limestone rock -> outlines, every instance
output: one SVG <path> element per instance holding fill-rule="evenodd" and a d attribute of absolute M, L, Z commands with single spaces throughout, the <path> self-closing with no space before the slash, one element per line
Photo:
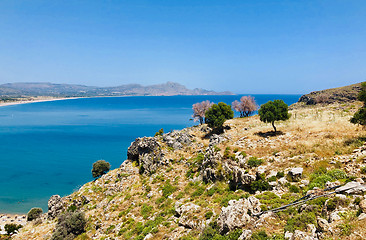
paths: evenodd
<path fill-rule="evenodd" d="M 231 231 L 237 228 L 242 228 L 246 226 L 250 222 L 255 220 L 248 214 L 253 213 L 258 213 L 261 211 L 260 206 L 260 201 L 256 198 L 251 196 L 247 199 L 234 200 L 230 200 L 227 207 L 223 207 L 218 219 L 217 222 L 221 232 L 224 233 Z"/>
<path fill-rule="evenodd" d="M 301 179 L 303 171 L 303 168 L 299 167 L 301 168 L 294 168 L 289 171 L 288 174 L 292 181 L 297 181 Z"/>
<path fill-rule="evenodd" d="M 222 157 L 221 153 L 217 151 L 215 151 L 214 147 L 208 147 L 206 151 L 203 162 L 202 163 L 201 170 L 202 180 L 206 182 L 215 181 L 221 177 L 219 172 L 217 170 L 217 166 L 220 161 L 221 161 Z"/>
<path fill-rule="evenodd" d="M 146 173 L 150 174 L 154 172 L 159 166 L 168 164 L 166 160 L 164 159 L 164 155 L 161 150 L 160 146 L 156 139 L 151 137 L 145 137 L 141 138 L 137 138 L 130 146 L 127 152 L 127 156 L 129 160 L 137 162 L 140 167 L 140 173 Z"/>
<path fill-rule="evenodd" d="M 210 137 L 209 142 L 209 146 L 213 146 L 223 142 L 227 140 L 224 136 L 215 134 L 214 134 Z"/>
<path fill-rule="evenodd" d="M 164 134 L 162 138 L 165 143 L 170 147 L 174 148 L 175 149 L 180 149 L 184 146 L 190 145 L 192 143 L 192 139 L 193 137 L 189 134 L 183 131 L 175 131 L 170 133 Z"/>
<path fill-rule="evenodd" d="M 47 215 L 48 219 L 53 219 L 57 217 L 64 209 L 65 205 L 62 199 L 59 195 L 52 195 L 48 202 L 48 211 Z"/>
<path fill-rule="evenodd" d="M 247 186 L 251 184 L 252 182 L 256 180 L 256 177 L 252 175 L 245 173 L 245 170 L 241 168 L 237 167 L 233 167 L 231 170 L 232 172 L 231 176 L 232 176 L 231 184 L 239 187 L 240 188 L 242 186 Z"/>
<path fill-rule="evenodd" d="M 343 192 L 349 194 L 363 194 L 361 193 L 366 192 L 366 187 L 360 183 L 356 181 L 351 181 L 353 182 L 349 182 L 343 186 L 336 189 L 337 192 Z"/>
<path fill-rule="evenodd" d="M 363 213 L 366 213 L 366 199 L 365 199 L 361 201 L 359 205 Z"/>
<path fill-rule="evenodd" d="M 327 232 L 330 231 L 330 226 L 327 220 L 319 217 L 318 216 L 317 221 L 319 229 L 323 232 Z"/>
<path fill-rule="evenodd" d="M 200 211 L 201 207 L 195 204 L 189 202 L 189 203 L 184 204 L 179 206 L 179 202 L 178 204 L 176 204 L 175 208 L 176 216 L 180 218 L 178 222 L 180 226 L 191 229 L 198 229 L 202 230 L 205 226 L 205 225 L 204 221 L 199 219 L 195 217 L 196 213 Z"/>
<path fill-rule="evenodd" d="M 243 231 L 239 238 L 237 239 L 240 240 L 246 240 L 250 239 L 251 235 L 252 235 L 252 231 L 250 230 L 243 230 Z"/>

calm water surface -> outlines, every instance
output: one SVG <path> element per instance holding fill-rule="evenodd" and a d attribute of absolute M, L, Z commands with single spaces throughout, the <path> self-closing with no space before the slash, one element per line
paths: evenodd
<path fill-rule="evenodd" d="M 8 106 L 0 107 L 0 206 L 0 213 L 26 213 L 31 207 L 40 207 L 47 211 L 47 202 L 50 196 L 56 194 L 63 196 L 71 193 L 83 184 L 92 180 L 91 171 L 92 163 L 100 159 L 104 159 L 112 164 L 112 168 L 118 168 L 126 158 L 127 149 L 132 141 L 137 137 L 154 135 L 160 128 L 164 128 L 165 132 L 176 129 L 180 129 L 197 124 L 190 120 L 192 113 L 192 104 L 205 100 L 209 100 L 216 103 L 221 101 L 230 104 L 235 100 L 239 100 L 241 95 L 234 96 L 184 96 L 162 97 L 114 97 L 75 99 Z M 269 100 L 282 99 L 289 105 L 299 100 L 300 95 L 253 95 L 259 105 Z"/>

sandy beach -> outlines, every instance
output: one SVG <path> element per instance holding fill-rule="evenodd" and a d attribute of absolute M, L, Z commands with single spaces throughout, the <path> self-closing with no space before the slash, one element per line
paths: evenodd
<path fill-rule="evenodd" d="M 62 100 L 77 99 L 82 97 L 61 98 L 43 97 L 39 97 L 41 98 L 35 98 L 28 100 L 23 100 L 7 102 L 0 102 L 0 107 L 15 105 L 21 104 L 25 104 L 41 102 L 56 101 Z"/>

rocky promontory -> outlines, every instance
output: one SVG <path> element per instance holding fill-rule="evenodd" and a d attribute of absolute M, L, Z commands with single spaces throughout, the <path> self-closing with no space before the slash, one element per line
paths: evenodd
<path fill-rule="evenodd" d="M 318 105 L 308 108 L 299 108 L 291 110 L 291 120 L 278 123 L 279 134 L 269 134 L 272 126 L 260 122 L 258 116 L 232 119 L 225 122 L 224 132 L 215 135 L 205 124 L 152 137 L 137 138 L 128 149 L 127 159 L 120 166 L 92 182 L 86 184 L 69 196 L 64 197 L 54 196 L 50 199 L 48 211 L 37 220 L 30 221 L 13 239 L 52 239 L 59 220 L 65 212 L 83 212 L 87 221 L 84 231 L 77 239 L 244 239 L 366 239 L 366 200 L 365 196 L 366 160 L 365 130 L 361 127 L 350 123 L 349 119 L 357 109 L 353 104 L 341 105 Z"/>

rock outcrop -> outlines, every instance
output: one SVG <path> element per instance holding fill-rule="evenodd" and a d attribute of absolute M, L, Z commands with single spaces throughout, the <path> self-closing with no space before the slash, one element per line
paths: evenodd
<path fill-rule="evenodd" d="M 255 220 L 251 216 L 251 214 L 256 214 L 261 211 L 260 206 L 260 201 L 256 198 L 251 196 L 247 199 L 234 200 L 230 200 L 227 207 L 223 207 L 218 219 L 217 222 L 221 232 L 223 233 L 231 231 L 237 228 L 244 228 L 246 225 Z"/>
<path fill-rule="evenodd" d="M 65 205 L 62 199 L 59 195 L 52 195 L 48 202 L 48 210 L 47 215 L 48 219 L 52 219 L 51 220 L 55 218 L 64 210 L 65 206 Z"/>
<path fill-rule="evenodd" d="M 156 171 L 158 167 L 162 165 L 166 165 L 168 162 L 164 159 L 164 155 L 158 142 L 155 138 L 151 137 L 145 137 L 141 138 L 137 138 L 129 147 L 127 152 L 127 156 L 129 160 L 134 161 L 138 163 L 140 169 L 140 173 L 145 173 L 150 174 Z"/>

